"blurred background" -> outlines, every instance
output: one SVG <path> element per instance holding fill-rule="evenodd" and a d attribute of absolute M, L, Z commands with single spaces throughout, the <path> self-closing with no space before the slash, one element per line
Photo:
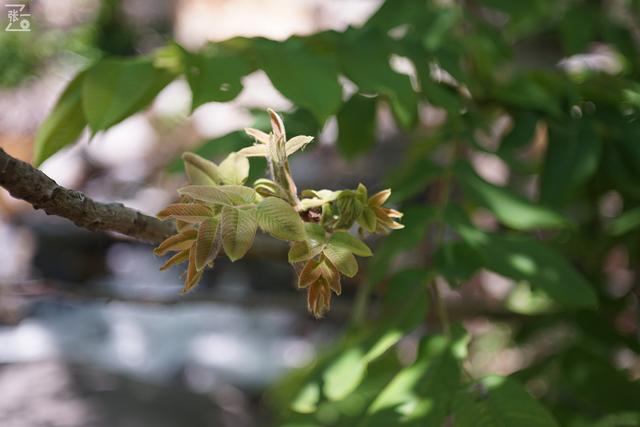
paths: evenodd
<path fill-rule="evenodd" d="M 345 282 L 343 295 L 333 301 L 331 312 L 319 322 L 306 312 L 306 294 L 295 289 L 293 271 L 286 262 L 286 247 L 262 239 L 251 257 L 233 264 L 222 258 L 204 277 L 197 291 L 181 298 L 180 269 L 158 272 L 162 260 L 154 256 L 150 246 L 107 234 L 90 233 L 14 199 L 0 187 L 0 427 L 151 426 L 272 426 L 275 418 L 263 394 L 290 371 L 304 366 L 332 345 L 347 327 L 363 274 Z M 268 125 L 265 107 L 284 112 L 289 134 L 317 134 L 314 148 L 292 158 L 292 170 L 299 188 L 353 188 L 362 181 L 373 191 L 384 188 L 403 160 L 411 176 L 390 181 L 411 184 L 397 200 L 431 201 L 439 190 L 429 187 L 433 178 L 411 160 L 429 150 L 438 126 L 452 118 L 451 109 L 422 99 L 417 104 L 417 130 L 402 129 L 388 104 L 376 104 L 374 145 L 353 156 L 336 146 L 338 125 L 334 116 L 321 126 L 307 110 L 297 108 L 274 88 L 265 72 L 258 70 L 243 78 L 243 91 L 229 103 L 208 102 L 191 111 L 192 99 L 188 83 L 182 76 L 162 90 L 150 107 L 90 139 L 86 130 L 79 142 L 47 159 L 40 168 L 61 185 L 82 191 L 97 201 L 117 201 L 151 215 L 175 199 L 176 191 L 185 181 L 178 158 L 188 149 L 219 162 L 228 153 L 252 142 L 238 130 Z M 134 56 L 149 53 L 173 40 L 194 52 L 209 43 L 239 36 L 279 39 L 362 26 L 382 4 L 381 0 L 42 0 L 28 2 L 30 32 L 0 32 L 0 146 L 13 156 L 31 162 L 36 132 L 66 85 L 77 72 L 105 55 Z M 513 345 L 511 320 L 546 310 L 549 299 L 488 268 L 469 276 L 462 287 L 451 287 L 442 279 L 437 282 L 453 320 L 462 320 L 473 337 L 471 375 L 508 375 L 533 364 L 575 333 L 563 324 L 536 335 L 525 345 Z M 472 13 L 507 34 L 504 38 L 515 47 L 511 59 L 520 66 L 579 73 L 589 69 L 615 76 L 636 60 L 613 49 L 611 44 L 584 41 L 585 49 L 566 48 L 545 33 L 529 40 L 520 35 L 536 33 L 530 28 L 547 19 L 552 1 L 536 1 L 530 23 L 520 8 L 518 27 L 508 27 L 509 15 L 471 4 Z M 482 149 L 466 153 L 475 172 L 485 181 L 501 188 L 513 183 L 512 165 L 541 162 L 548 143 L 547 126 L 535 116 L 528 132 L 506 155 L 494 155 L 500 142 L 514 127 L 513 115 L 503 114 L 468 132 Z M 631 250 L 621 244 L 605 250 L 602 294 L 619 304 L 612 323 L 631 343 L 612 348 L 615 365 L 636 380 L 640 377 L 640 360 L 633 350 L 638 338 L 638 264 Z M 592 209 L 605 222 L 638 205 L 620 192 L 598 187 L 597 206 L 579 205 L 573 212 Z M 626 14 L 632 2 L 610 1 L 602 5 L 640 42 L 639 16 Z M 527 102 L 548 101 L 538 92 L 514 86 L 501 93 L 500 102 L 525 109 Z M 441 67 L 426 72 L 463 100 L 471 99 L 467 89 Z M 473 226 L 490 233 L 504 229 L 490 208 L 474 210 Z M 393 55 L 389 65 L 397 74 L 409 76 L 413 87 L 420 69 L 405 58 Z M 412 249 L 390 263 L 395 267 L 421 263 L 434 253 Z M 521 196 L 536 199 L 539 193 L 539 176 L 530 176 L 515 183 Z M 415 359 L 418 337 L 410 336 L 400 343 L 399 354 L 405 365 Z M 567 12 L 562 22 L 579 31 L 590 23 Z M 543 396 L 549 385 L 534 381 L 527 390 Z M 345 98 L 357 90 L 354 84 L 341 76 Z M 20 2 L 1 0 L 2 26 L 7 27 L 6 5 Z M 479 44 L 476 50 L 490 57 L 502 54 Z M 434 152 L 433 160 L 441 165 L 449 152 Z M 628 96 L 640 106 L 640 85 Z M 265 165 L 254 161 L 252 175 L 259 176 Z M 536 238 L 557 236 L 535 231 Z M 572 32 L 566 40 L 580 39 Z M 446 16 L 440 23 L 446 32 Z"/>

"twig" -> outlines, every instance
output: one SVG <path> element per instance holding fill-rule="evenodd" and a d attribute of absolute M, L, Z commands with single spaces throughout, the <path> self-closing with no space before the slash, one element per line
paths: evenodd
<path fill-rule="evenodd" d="M 30 203 L 36 209 L 42 209 L 49 215 L 56 215 L 68 219 L 80 227 L 93 231 L 107 231 L 116 232 L 143 241 L 157 243 L 175 233 L 175 225 L 171 222 L 164 222 L 127 207 L 120 203 L 102 203 L 94 201 L 81 192 L 68 189 L 61 186 L 41 171 L 27 163 L 11 156 L 0 148 L 0 185 L 9 191 L 12 196 Z"/>

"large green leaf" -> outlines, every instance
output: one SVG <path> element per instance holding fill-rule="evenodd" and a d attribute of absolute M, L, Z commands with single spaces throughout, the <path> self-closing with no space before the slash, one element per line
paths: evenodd
<path fill-rule="evenodd" d="M 597 170 L 600 158 L 601 146 L 592 124 L 583 118 L 581 123 L 573 126 L 551 127 L 549 133 L 549 142 L 545 159 L 544 167 L 541 177 L 541 200 L 546 203 L 556 205 L 566 204 L 569 200 L 570 193 L 585 183 Z"/>
<path fill-rule="evenodd" d="M 87 70 L 82 86 L 82 98 L 84 115 L 91 129 L 94 133 L 108 128 L 146 107 L 165 86 L 176 76 L 167 70 L 156 68 L 151 58 L 123 59 L 108 58 L 100 61 Z"/>
<path fill-rule="evenodd" d="M 566 226 L 567 222 L 560 214 L 547 207 L 532 202 L 504 188 L 489 183 L 480 178 L 467 164 L 459 164 L 456 168 L 457 177 L 470 197 L 486 207 L 504 224 L 515 229 L 526 230 L 541 228 L 556 228 Z"/>
<path fill-rule="evenodd" d="M 297 104 L 311 111 L 320 123 L 324 123 L 326 119 L 337 111 L 341 102 L 342 90 L 337 80 L 337 65 L 331 56 L 319 56 L 311 52 L 300 39 L 292 38 L 285 42 L 279 43 L 266 40 L 256 40 L 254 46 L 260 67 L 264 70 L 275 87 L 285 96 Z"/>
<path fill-rule="evenodd" d="M 184 52 L 185 60 L 185 73 L 192 92 L 192 110 L 203 104 L 210 102 L 228 102 L 235 98 L 241 91 L 243 87 L 241 78 L 253 71 L 253 68 L 243 55 L 228 49 L 224 49 L 216 45 L 210 45 L 199 53 Z"/>
<path fill-rule="evenodd" d="M 454 427 L 484 427 L 507 426 L 530 427 L 558 427 L 559 425 L 548 410 L 534 399 L 514 380 L 503 377 L 492 376 L 481 381 L 481 386 L 471 388 L 467 391 L 459 394 L 454 405 Z"/>
<path fill-rule="evenodd" d="M 221 215 L 221 223 L 222 241 L 225 252 L 231 261 L 235 261 L 243 257 L 251 247 L 255 238 L 257 228 L 256 213 L 255 208 L 237 208 L 228 206 L 224 206 Z"/>
<path fill-rule="evenodd" d="M 303 221 L 293 207 L 283 200 L 275 197 L 267 197 L 257 204 L 257 220 L 260 227 L 265 231 L 275 237 L 283 240 L 296 241 L 301 241 L 306 239 L 305 229 Z"/>
<path fill-rule="evenodd" d="M 341 152 L 346 158 L 350 159 L 369 150 L 375 145 L 376 139 L 376 106 L 377 102 L 375 97 L 368 97 L 355 93 L 348 101 L 344 103 L 337 115 L 338 129 L 338 134 L 337 145 Z"/>
<path fill-rule="evenodd" d="M 82 83 L 86 72 L 81 72 L 70 82 L 58 100 L 52 111 L 38 130 L 35 141 L 34 154 L 34 158 L 33 162 L 37 166 L 61 149 L 77 140 L 81 134 L 87 123 L 82 110 Z"/>

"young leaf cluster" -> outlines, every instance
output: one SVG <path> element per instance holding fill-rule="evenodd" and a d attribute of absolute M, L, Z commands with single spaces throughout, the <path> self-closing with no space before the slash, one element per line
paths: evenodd
<path fill-rule="evenodd" d="M 231 152 L 219 165 L 193 153 L 184 153 L 183 159 L 189 184 L 177 190 L 181 199 L 158 212 L 159 219 L 174 219 L 178 232 L 164 241 L 153 251 L 159 256 L 175 252 L 162 266 L 161 271 L 184 261 L 188 264 L 184 277 L 183 293 L 190 291 L 198 284 L 206 267 L 212 267 L 221 249 L 232 262 L 244 257 L 252 246 L 258 229 L 276 238 L 290 243 L 288 261 L 299 267 L 297 286 L 308 290 L 308 310 L 318 319 L 330 308 L 331 294 L 341 294 L 341 276 L 354 277 L 359 270 L 355 256 L 367 257 L 372 255 L 371 250 L 362 240 L 366 232 L 384 234 L 403 227 L 397 220 L 403 216 L 400 212 L 383 206 L 392 192 L 387 189 L 369 197 L 367 188 L 361 183 L 355 190 L 304 190 L 300 199 L 289 168 L 288 157 L 311 142 L 313 138 L 308 136 L 296 136 L 287 140 L 283 122 L 275 112 L 269 110 L 273 131 L 268 134 L 256 129 L 246 129 L 246 133 L 254 138 L 256 143 L 237 152 Z M 253 186 L 244 185 L 250 172 L 247 157 L 264 156 L 269 162 L 271 179 L 264 178 L 256 180 Z M 357 225 L 359 229 L 359 238 L 348 231 Z"/>

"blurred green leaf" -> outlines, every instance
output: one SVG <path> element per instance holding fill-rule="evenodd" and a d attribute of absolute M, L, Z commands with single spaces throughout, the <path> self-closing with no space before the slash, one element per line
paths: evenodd
<path fill-rule="evenodd" d="M 338 68 L 332 57 L 315 55 L 298 39 L 293 38 L 281 43 L 261 39 L 255 41 L 254 48 L 260 66 L 266 73 L 276 88 L 287 98 L 312 112 L 320 123 L 324 123 L 329 117 L 337 112 L 341 103 L 342 89 L 337 80 Z"/>
<path fill-rule="evenodd" d="M 401 125 L 408 128 L 414 124 L 417 117 L 417 98 L 408 76 L 397 73 L 391 67 L 389 63 L 391 53 L 389 39 L 376 31 L 362 33 L 354 32 L 348 33 L 341 39 L 342 43 L 339 47 L 339 59 L 342 69 L 349 79 L 353 81 L 359 88 L 361 92 L 370 93 L 378 93 L 384 96 L 388 100 L 396 118 Z"/>
<path fill-rule="evenodd" d="M 117 123 L 146 107 L 165 86 L 175 77 L 172 73 L 154 66 L 152 59 L 143 57 L 135 59 L 122 59 L 110 58 L 101 60 L 88 69 L 82 83 L 82 98 L 84 114 L 93 133 L 107 129 Z"/>
<path fill-rule="evenodd" d="M 574 126 L 550 127 L 549 132 L 549 139 L 543 171 L 541 175 L 541 200 L 545 203 L 556 206 L 568 203 L 570 194 L 584 184 L 597 170 L 600 157 L 601 145 L 592 124 L 586 119 L 582 119 L 582 121 Z"/>
<path fill-rule="evenodd" d="M 450 406 L 457 391 L 460 386 L 460 377 L 459 356 L 456 352 L 456 347 L 465 346 L 468 338 L 463 332 L 456 328 L 454 337 L 450 340 L 442 336 L 436 335 L 425 337 L 420 344 L 417 359 L 412 365 L 400 371 L 373 402 L 367 411 L 367 416 L 359 425 L 363 427 L 384 426 L 413 426 L 442 425 L 450 410 Z"/>
<path fill-rule="evenodd" d="M 627 211 L 623 213 L 619 216 L 611 221 L 609 225 L 608 229 L 611 234 L 615 236 L 619 236 L 623 235 L 640 227 L 640 207 L 638 207 Z"/>
<path fill-rule="evenodd" d="M 38 130 L 35 141 L 34 152 L 34 165 L 39 166 L 42 162 L 61 149 L 73 143 L 79 138 L 87 123 L 82 110 L 82 86 L 85 73 L 84 71 L 77 75 L 67 86 L 47 118 Z"/>
<path fill-rule="evenodd" d="M 376 98 L 363 96 L 356 92 L 342 107 L 337 115 L 338 129 L 338 137 L 337 144 L 340 151 L 347 159 L 351 159 L 359 155 L 368 151 L 375 146 L 376 138 L 375 134 L 376 130 Z"/>
<path fill-rule="evenodd" d="M 184 51 L 185 63 L 185 73 L 192 92 L 192 111 L 199 106 L 208 102 L 228 102 L 235 98 L 241 91 L 243 86 L 241 81 L 242 77 L 252 72 L 254 67 L 239 53 L 215 45 L 211 45 L 199 53 Z"/>
<path fill-rule="evenodd" d="M 542 290 L 555 301 L 568 309 L 594 308 L 598 305 L 595 293 L 591 285 L 564 258 L 561 254 L 529 237 L 512 235 L 489 234 L 454 221 L 453 226 L 467 244 L 476 251 L 477 257 L 485 268 L 514 279 L 525 281 Z"/>
<path fill-rule="evenodd" d="M 522 230 L 529 230 L 539 228 L 560 228 L 568 225 L 567 221 L 558 213 L 541 205 L 536 204 L 504 188 L 496 186 L 485 181 L 474 172 L 469 165 L 460 163 L 456 168 L 456 175 L 463 187 L 470 197 L 493 212 L 500 221 L 511 228 Z"/>

